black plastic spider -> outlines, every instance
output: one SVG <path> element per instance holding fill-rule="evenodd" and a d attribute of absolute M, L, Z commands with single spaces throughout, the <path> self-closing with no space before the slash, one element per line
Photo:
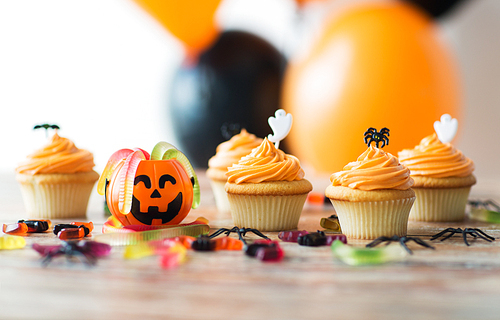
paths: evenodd
<path fill-rule="evenodd" d="M 379 143 L 382 142 L 382 144 L 381 148 L 389 144 L 389 140 L 388 136 L 390 135 L 389 133 L 389 129 L 385 127 L 383 128 L 378 132 L 375 128 L 371 127 L 367 129 L 367 130 L 364 134 L 364 141 L 369 147 L 371 143 L 374 142 L 376 143 L 376 147 L 379 148 Z"/>
<path fill-rule="evenodd" d="M 209 237 L 210 239 L 224 233 L 228 236 L 231 233 L 237 233 L 238 235 L 239 240 L 240 240 L 245 244 L 247 243 L 246 242 L 243 237 L 245 236 L 247 232 L 251 232 L 260 237 L 267 240 L 271 240 L 270 239 L 259 231 L 259 230 L 251 228 L 240 228 L 236 226 L 231 229 L 223 228 L 222 228 L 216 231 L 211 235 Z"/>
<path fill-rule="evenodd" d="M 422 246 L 427 248 L 434 249 L 434 247 L 433 247 L 422 240 L 422 239 L 414 237 L 409 237 L 405 236 L 401 237 L 395 235 L 391 237 L 384 237 L 386 236 L 379 237 L 374 240 L 365 246 L 368 247 L 374 247 L 383 242 L 387 242 L 387 246 L 390 242 L 399 242 L 403 247 L 409 254 L 413 254 L 413 252 L 407 247 L 406 243 L 409 241 L 413 241 L 418 244 Z"/>
<path fill-rule="evenodd" d="M 91 266 L 96 263 L 97 258 L 108 255 L 112 247 L 106 244 L 93 241 L 63 241 L 61 245 L 51 246 L 40 245 L 36 243 L 32 247 L 43 256 L 42 265 L 47 266 L 52 260 L 55 257 L 63 255 L 69 260 L 75 257 L 78 258 L 86 264 Z"/>
<path fill-rule="evenodd" d="M 461 228 L 452 228 L 450 227 L 432 236 L 430 240 L 435 240 L 442 236 L 444 237 L 440 240 L 443 241 L 445 240 L 457 233 L 462 234 L 463 239 L 465 244 L 470 247 L 470 245 L 467 240 L 467 235 L 471 235 L 474 239 L 479 238 L 483 239 L 489 242 L 491 242 L 496 239 L 495 238 L 491 236 L 488 235 L 481 230 L 477 228 L 466 228 L 462 230 Z M 445 236 L 446 233 L 450 233 L 449 234 Z"/>
<path fill-rule="evenodd" d="M 490 199 L 486 200 L 469 200 L 468 203 L 470 206 L 478 208 L 478 207 L 482 207 L 488 210 L 500 212 L 500 205 L 498 204 L 494 201 Z"/>

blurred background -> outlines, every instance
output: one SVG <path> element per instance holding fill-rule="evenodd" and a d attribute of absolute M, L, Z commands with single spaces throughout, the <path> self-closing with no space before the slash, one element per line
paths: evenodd
<path fill-rule="evenodd" d="M 31 130 L 35 124 L 59 124 L 59 134 L 74 141 L 77 147 L 94 152 L 96 171 L 101 172 L 111 154 L 118 149 L 138 147 L 150 151 L 158 141 L 168 141 L 186 153 L 196 167 L 203 168 L 218 144 L 227 138 L 223 135 L 243 127 L 262 137 L 272 133 L 266 121 L 280 107 L 295 115 L 292 131 L 282 144 L 286 151 L 297 155 L 306 168 L 306 176 L 327 176 L 358 156 L 365 148 L 362 133 L 370 126 L 391 128 L 391 141 L 386 151 L 396 154 L 403 148 L 412 148 L 424 137 L 433 132 L 433 122 L 446 112 L 459 119 L 459 133 L 452 143 L 475 162 L 478 185 L 472 189 L 484 195 L 500 195 L 499 143 L 497 137 L 500 118 L 500 42 L 497 35 L 500 30 L 500 0 L 431 1 L 349 0 L 187 0 L 183 1 L 121 0 L 0 0 L 0 104 L 2 115 L 2 155 L 0 159 L 0 172 L 11 172 L 30 153 L 45 143 L 46 132 Z"/>

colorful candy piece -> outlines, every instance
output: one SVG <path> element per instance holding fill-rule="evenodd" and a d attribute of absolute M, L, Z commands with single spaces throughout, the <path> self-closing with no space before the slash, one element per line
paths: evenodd
<path fill-rule="evenodd" d="M 350 246 L 345 244 L 339 240 L 333 242 L 331 248 L 334 256 L 343 262 L 351 266 L 370 265 L 382 264 L 401 260 L 408 254 L 400 245 L 391 245 L 378 248 L 362 248 Z"/>
<path fill-rule="evenodd" d="M 3 224 L 3 233 L 14 234 L 37 233 L 45 232 L 49 229 L 51 224 L 50 220 L 19 220 L 18 223 L 10 224 Z"/>
<path fill-rule="evenodd" d="M 145 243 L 142 244 L 132 245 L 130 245 L 125 247 L 124 253 L 123 257 L 126 259 L 138 259 L 153 255 L 155 254 L 155 248 Z"/>
<path fill-rule="evenodd" d="M 321 219 L 320 222 L 321 227 L 334 231 L 341 231 L 341 229 L 337 215 L 331 215 L 330 217 Z"/>
<path fill-rule="evenodd" d="M 84 226 L 89 229 L 89 232 L 92 232 L 94 228 L 93 222 L 89 221 L 91 222 L 71 222 L 72 225 L 75 225 L 81 227 L 79 226 Z"/>
<path fill-rule="evenodd" d="M 278 233 L 278 238 L 283 241 L 286 242 L 294 242 L 296 243 L 299 236 L 302 236 L 308 234 L 309 232 L 305 230 L 300 231 L 296 230 L 292 231 L 282 231 Z"/>
<path fill-rule="evenodd" d="M 500 223 L 500 212 L 489 210 L 482 208 L 472 208 L 469 214 L 470 218 L 474 220 L 492 223 Z"/>
<path fill-rule="evenodd" d="M 318 232 L 306 234 L 298 237 L 297 242 L 299 245 L 308 246 L 318 246 L 331 245 L 336 239 L 344 243 L 347 243 L 347 237 L 342 234 L 327 235 L 322 231 L 318 231 Z"/>
<path fill-rule="evenodd" d="M 241 250 L 243 249 L 244 245 L 243 241 L 236 239 L 228 237 L 224 237 L 215 240 L 216 245 L 215 250 Z"/>
<path fill-rule="evenodd" d="M 24 234 L 28 232 L 28 228 L 26 224 L 22 223 L 15 223 L 13 224 L 3 224 L 3 232 L 7 234 L 14 234 L 12 235 Z"/>
<path fill-rule="evenodd" d="M 39 233 L 47 231 L 51 226 L 51 221 L 49 220 L 19 220 L 18 223 L 25 223 L 28 228 L 28 233 Z"/>
<path fill-rule="evenodd" d="M 0 237 L 0 250 L 5 250 L 20 249 L 25 247 L 26 245 L 25 239 L 23 237 L 17 236 L 7 235 L 5 235 Z"/>
<path fill-rule="evenodd" d="M 169 269 L 177 266 L 185 261 L 186 257 L 186 251 L 187 251 L 185 247 L 181 245 L 176 245 L 171 248 L 167 254 L 163 254 L 160 259 L 160 263 L 163 269 Z"/>
<path fill-rule="evenodd" d="M 284 256 L 284 253 L 277 241 L 267 240 L 257 240 L 246 247 L 245 253 L 249 256 L 254 257 L 262 261 L 271 262 L 277 262 L 282 260 Z"/>
<path fill-rule="evenodd" d="M 57 235 L 60 240 L 68 240 L 81 239 L 86 236 L 90 234 L 90 232 L 88 228 L 82 225 L 82 226 L 74 228 L 65 228 L 60 231 Z"/>

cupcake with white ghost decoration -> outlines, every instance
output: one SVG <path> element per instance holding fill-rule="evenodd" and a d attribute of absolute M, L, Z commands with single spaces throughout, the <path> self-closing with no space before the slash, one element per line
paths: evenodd
<path fill-rule="evenodd" d="M 471 187 L 477 182 L 473 174 L 474 168 L 474 163 L 450 143 L 456 135 L 458 124 L 458 120 L 445 113 L 440 120 L 434 123 L 435 132 L 421 140 L 420 144 L 411 149 L 404 149 L 398 153 L 400 161 L 410 169 L 414 184 L 413 188 L 417 198 L 410 214 L 410 220 L 423 221 L 442 221 L 460 221 L 464 219 L 466 206 Z"/>
<path fill-rule="evenodd" d="M 312 189 L 311 183 L 303 178 L 305 174 L 298 159 L 294 155 L 285 154 L 279 147 L 279 142 L 289 133 L 292 123 L 292 116 L 281 109 L 275 112 L 275 117 L 270 117 L 268 121 L 274 133 L 264 139 L 260 145 L 249 154 L 243 157 L 235 164 L 228 168 L 227 177 L 228 181 L 225 186 L 229 201 L 233 223 L 239 227 L 254 228 L 263 231 L 275 231 L 288 230 L 297 228 L 300 217 L 307 195 Z"/>
<path fill-rule="evenodd" d="M 244 156 L 248 155 L 252 150 L 260 145 L 263 140 L 248 132 L 243 128 L 240 133 L 233 136 L 228 140 L 218 145 L 216 149 L 216 154 L 208 160 L 208 169 L 206 174 L 209 179 L 214 196 L 217 208 L 219 213 L 229 215 L 230 210 L 229 203 L 225 189 L 225 185 L 227 181 L 226 173 L 229 167 L 236 163 Z"/>

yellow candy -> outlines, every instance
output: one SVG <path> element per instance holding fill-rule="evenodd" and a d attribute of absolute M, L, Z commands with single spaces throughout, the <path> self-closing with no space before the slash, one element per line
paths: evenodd
<path fill-rule="evenodd" d="M 26 245 L 25 239 L 23 237 L 17 236 L 7 235 L 5 235 L 0 237 L 0 250 L 4 250 L 19 249 L 24 248 Z"/>

